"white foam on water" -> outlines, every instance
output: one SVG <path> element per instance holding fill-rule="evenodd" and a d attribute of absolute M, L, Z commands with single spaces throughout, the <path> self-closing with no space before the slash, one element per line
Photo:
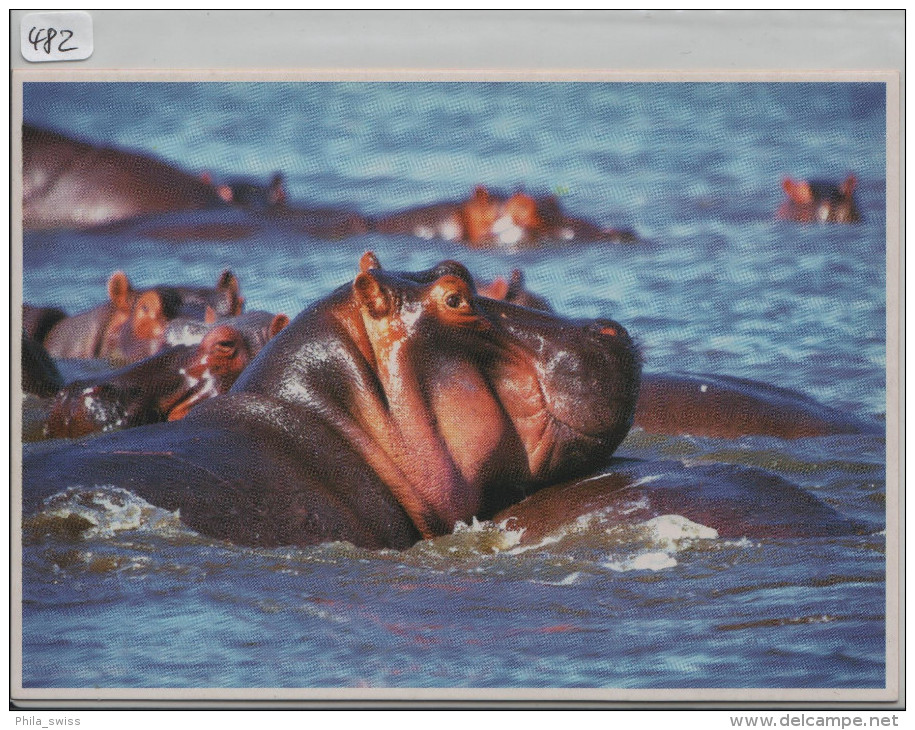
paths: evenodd
<path fill-rule="evenodd" d="M 561 586 L 573 585 L 581 575 L 581 571 L 575 571 L 559 581 L 536 581 L 542 585 Z"/>
<path fill-rule="evenodd" d="M 636 570 L 658 571 L 674 567 L 678 564 L 675 554 L 689 549 L 698 540 L 718 539 L 718 533 L 715 529 L 692 521 L 680 515 L 673 514 L 655 517 L 633 526 L 636 535 L 648 543 L 647 550 L 630 555 L 609 560 L 602 565 L 616 572 L 626 572 Z M 611 533 L 614 528 L 608 528 L 607 532 Z"/>
<path fill-rule="evenodd" d="M 664 515 L 653 518 L 642 523 L 642 527 L 649 531 L 652 541 L 668 550 L 672 549 L 678 551 L 687 547 L 694 541 L 700 539 L 718 539 L 718 533 L 715 529 L 692 521 L 680 515 Z M 687 544 L 683 547 L 685 540 Z"/>
<path fill-rule="evenodd" d="M 529 551 L 539 549 L 546 546 L 560 542 L 564 535 L 564 533 L 550 535 L 538 542 L 527 545 L 520 545 L 508 551 L 510 554 L 515 555 Z"/>
<path fill-rule="evenodd" d="M 487 540 L 487 552 L 496 553 L 506 551 L 511 551 L 520 544 L 525 528 L 512 529 L 507 527 L 507 520 L 499 524 L 495 524 L 489 521 L 479 521 L 475 515 L 469 524 L 462 522 L 456 522 L 452 535 L 472 535 L 485 536 Z M 449 550 L 455 552 L 461 549 L 453 545 Z"/>
<path fill-rule="evenodd" d="M 677 566 L 677 560 L 667 553 L 663 552 L 650 552 L 640 554 L 623 560 L 607 562 L 602 565 L 616 572 L 626 572 L 636 570 L 646 570 L 657 571 Z"/>
<path fill-rule="evenodd" d="M 63 520 L 75 515 L 92 525 L 82 532 L 85 537 L 110 537 L 119 532 L 141 529 L 157 529 L 173 527 L 179 523 L 177 512 L 170 512 L 154 506 L 126 490 L 109 485 L 97 485 L 92 488 L 74 487 L 47 499 L 42 510 L 44 516 Z"/>

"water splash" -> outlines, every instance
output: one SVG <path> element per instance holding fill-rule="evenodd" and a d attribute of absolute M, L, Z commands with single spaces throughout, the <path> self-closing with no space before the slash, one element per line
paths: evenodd
<path fill-rule="evenodd" d="M 641 551 L 604 562 L 603 566 L 617 572 L 640 570 L 658 571 L 674 567 L 678 564 L 675 554 L 688 550 L 699 540 L 713 540 L 718 538 L 718 532 L 712 528 L 694 522 L 680 515 L 662 515 L 632 526 L 625 527 L 628 539 L 640 539 L 645 547 Z M 620 532 L 619 528 L 608 528 L 607 533 Z"/>
<path fill-rule="evenodd" d="M 136 530 L 170 531 L 180 527 L 178 512 L 170 512 L 152 505 L 128 491 L 109 485 L 91 487 L 74 487 L 47 499 L 42 509 L 33 517 L 29 519 L 26 526 L 41 532 L 60 532 L 62 527 L 74 537 L 76 533 L 85 538 L 111 537 L 120 532 Z"/>

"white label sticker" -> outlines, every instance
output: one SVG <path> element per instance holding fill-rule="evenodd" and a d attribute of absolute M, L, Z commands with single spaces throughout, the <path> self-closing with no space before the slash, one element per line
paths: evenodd
<path fill-rule="evenodd" d="M 89 13 L 80 11 L 69 11 L 65 12 L 31 13 L 23 17 L 20 25 L 21 53 L 26 60 L 32 62 L 74 61 L 88 58 L 93 53 L 93 34 L 92 19 Z"/>

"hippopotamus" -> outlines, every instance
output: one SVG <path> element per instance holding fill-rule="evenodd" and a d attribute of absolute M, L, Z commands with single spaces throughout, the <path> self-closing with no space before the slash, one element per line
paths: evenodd
<path fill-rule="evenodd" d="M 252 179 L 233 179 L 216 185 L 217 193 L 225 202 L 243 207 L 264 208 L 285 204 L 287 200 L 283 173 L 276 172 L 271 178 L 270 182 L 266 186 Z M 212 178 L 206 172 L 201 178 L 206 182 L 211 182 Z"/>
<path fill-rule="evenodd" d="M 63 379 L 55 363 L 41 343 L 31 336 L 27 330 L 23 327 L 21 340 L 22 344 L 21 357 L 22 379 L 22 390 L 27 393 L 45 397 L 53 395 L 63 386 Z"/>
<path fill-rule="evenodd" d="M 816 222 L 857 223 L 862 219 L 854 197 L 854 191 L 858 183 L 854 175 L 849 175 L 843 182 L 837 185 L 832 183 L 819 181 L 797 181 L 786 177 L 781 184 L 788 198 L 780 207 L 777 215 L 779 219 L 805 223 Z"/>
<path fill-rule="evenodd" d="M 45 498 L 74 485 L 106 484 L 127 489 L 153 504 L 179 513 L 182 522 L 202 534 L 244 545 L 306 545 L 341 539 L 368 548 L 406 548 L 419 539 L 449 533 L 458 522 L 491 515 L 536 488 L 587 474 L 605 466 L 630 428 L 638 392 L 641 366 L 639 354 L 624 326 L 610 319 L 574 320 L 478 296 L 467 268 L 451 260 L 416 274 L 384 270 L 373 253 L 364 255 L 354 279 L 306 309 L 265 346 L 228 392 L 198 405 L 182 420 L 105 434 L 51 451 L 24 455 L 23 506 L 26 515 L 38 509 Z"/>
<path fill-rule="evenodd" d="M 74 438 L 97 432 L 106 431 L 183 418 L 196 404 L 228 390 L 251 359 L 252 354 L 239 331 L 227 325 L 218 325 L 209 331 L 198 346 L 178 345 L 106 376 L 85 380 L 77 380 L 57 392 L 44 428 L 45 436 L 53 438 Z"/>
<path fill-rule="evenodd" d="M 760 435 L 791 439 L 839 434 L 879 433 L 879 426 L 863 419 L 827 406 L 799 392 L 747 379 L 721 375 L 665 374 L 644 373 L 633 426 L 649 433 L 702 436 L 728 439 L 751 435 Z"/>
<path fill-rule="evenodd" d="M 372 229 L 380 233 L 414 235 L 425 239 L 438 238 L 465 243 L 472 247 L 535 245 L 548 240 L 595 242 L 593 241 L 630 242 L 637 240 L 635 234 L 627 230 L 601 227 L 589 222 L 564 215 L 556 197 L 536 199 L 523 192 L 517 192 L 509 196 L 503 196 L 493 193 L 483 186 L 477 186 L 468 200 L 436 204 L 385 216 L 371 222 Z"/>
<path fill-rule="evenodd" d="M 95 232 L 121 236 L 134 236 L 170 241 L 204 240 L 217 241 L 239 240 L 270 230 L 307 234 L 316 238 L 336 240 L 369 232 L 370 228 L 365 218 L 353 209 L 342 207 L 313 207 L 289 203 L 281 174 L 277 173 L 268 185 L 264 185 L 252 180 L 232 180 L 216 184 L 207 172 L 200 177 L 213 185 L 225 206 L 203 210 L 181 211 L 113 223 L 96 228 Z"/>
<path fill-rule="evenodd" d="M 38 307 L 24 303 L 22 308 L 23 316 L 22 326 L 26 333 L 38 343 L 43 343 L 47 335 L 53 327 L 67 316 L 62 309 L 55 307 Z"/>
<path fill-rule="evenodd" d="M 513 269 L 508 279 L 498 277 L 492 281 L 484 284 L 477 284 L 478 293 L 482 296 L 505 301 L 522 306 L 543 311 L 553 311 L 551 305 L 542 297 L 530 291 L 525 287 L 523 272 L 519 269 Z"/>
<path fill-rule="evenodd" d="M 273 314 L 268 312 L 255 310 L 231 317 L 217 318 L 207 318 L 203 321 L 184 317 L 180 317 L 170 321 L 165 328 L 164 339 L 167 346 L 199 344 L 213 328 L 225 324 L 235 329 L 240 333 L 251 356 L 255 357 L 265 345 L 289 323 L 289 317 L 284 314 Z"/>
<path fill-rule="evenodd" d="M 167 291 L 174 292 L 180 301 L 178 316 L 200 318 L 201 314 L 205 318 L 210 311 L 217 317 L 231 317 L 241 315 L 243 311 L 245 301 L 240 292 L 240 284 L 231 270 L 224 270 L 217 280 L 215 287 L 196 287 L 188 286 L 160 285 L 153 288 L 161 292 Z"/>
<path fill-rule="evenodd" d="M 87 228 L 140 216 L 182 210 L 191 210 L 225 205 L 214 187 L 196 176 L 149 156 L 82 142 L 52 131 L 23 124 L 23 225 L 25 229 Z"/>
<path fill-rule="evenodd" d="M 215 288 L 159 286 L 144 290 L 134 289 L 125 273 L 118 271 L 112 274 L 108 282 L 108 301 L 90 310 L 59 320 L 46 335 L 43 344 L 51 356 L 59 358 L 97 358 L 108 359 L 117 364 L 135 362 L 156 353 L 162 347 L 165 326 L 168 321 L 180 315 L 204 318 L 208 311 L 230 314 L 239 314 L 244 306 L 237 279 L 229 270 L 220 275 Z"/>
<path fill-rule="evenodd" d="M 684 464 L 667 461 L 660 462 L 615 458 L 611 472 L 547 487 L 498 512 L 492 520 L 508 529 L 521 532 L 519 544 L 530 545 L 561 537 L 570 525 L 580 526 L 592 518 L 611 526 L 633 526 L 664 518 L 686 519 L 722 538 L 795 538 L 865 534 L 879 530 L 883 526 L 847 517 L 791 482 L 766 470 L 730 464 Z"/>

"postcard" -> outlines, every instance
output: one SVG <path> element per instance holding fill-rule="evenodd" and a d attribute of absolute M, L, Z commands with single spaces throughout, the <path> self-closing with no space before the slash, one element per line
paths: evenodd
<path fill-rule="evenodd" d="M 14 244 L 13 352 L 22 376 L 12 400 L 22 428 L 12 435 L 23 478 L 13 488 L 14 654 L 11 697 L 24 705 L 53 701 L 268 701 L 881 702 L 898 697 L 899 496 L 898 263 L 898 74 L 603 73 L 213 72 L 27 70 L 14 74 Z"/>

